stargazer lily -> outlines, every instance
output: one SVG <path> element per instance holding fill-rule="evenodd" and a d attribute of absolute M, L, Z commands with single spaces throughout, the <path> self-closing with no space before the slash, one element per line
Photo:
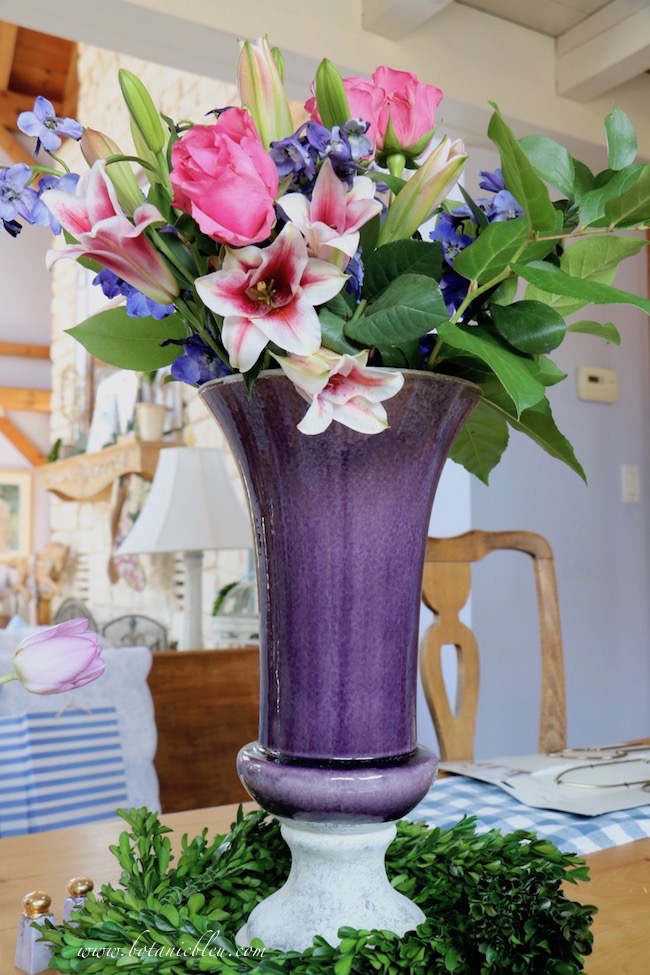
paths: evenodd
<path fill-rule="evenodd" d="M 360 228 L 382 210 L 382 203 L 375 199 L 375 184 L 366 176 L 355 176 L 350 190 L 336 174 L 329 159 L 325 159 L 316 179 L 311 199 L 298 192 L 286 193 L 278 203 L 289 220 L 296 225 L 306 240 L 309 254 L 335 264 L 343 270 L 359 247 Z"/>
<path fill-rule="evenodd" d="M 274 54 L 281 58 L 280 52 L 272 49 L 265 34 L 256 44 L 246 41 L 242 42 L 237 68 L 237 80 L 240 99 L 243 107 L 247 108 L 254 121 L 262 141 L 267 149 L 272 142 L 280 140 L 292 134 L 293 126 L 290 109 L 279 68 Z"/>
<path fill-rule="evenodd" d="M 340 355 L 322 346 L 315 355 L 307 357 L 291 355 L 274 357 L 298 391 L 311 405 L 297 428 L 304 434 L 317 434 L 323 432 L 333 420 L 361 433 L 370 434 L 380 433 L 389 426 L 386 411 L 380 402 L 394 396 L 402 387 L 404 380 L 403 373 L 366 366 L 369 351 L 364 350 L 353 356 L 346 354 Z"/>
<path fill-rule="evenodd" d="M 145 233 L 146 228 L 156 224 L 163 224 L 164 220 L 157 208 L 149 204 L 143 204 L 134 210 L 132 220 L 126 215 L 119 204 L 115 188 L 107 174 L 105 161 L 99 158 L 80 179 L 75 194 L 55 189 L 42 193 L 42 201 L 59 222 L 79 242 L 56 250 L 49 250 L 46 255 L 46 264 L 49 270 L 57 260 L 68 258 L 90 257 L 153 300 L 162 304 L 170 304 L 179 293 L 178 283 L 160 254 Z"/>
<path fill-rule="evenodd" d="M 262 248 L 253 245 L 236 249 L 226 247 L 222 269 L 195 280 L 197 293 L 206 306 L 224 318 L 221 336 L 232 366 L 244 373 L 252 368 L 270 340 L 286 352 L 308 357 L 319 349 L 321 338 L 320 324 L 315 307 L 329 300 L 339 292 L 347 278 L 337 267 L 324 261 L 309 257 L 305 243 L 296 227 L 289 223 L 268 247 Z"/>
<path fill-rule="evenodd" d="M 379 236 L 379 245 L 411 237 L 419 227 L 429 219 L 457 181 L 468 157 L 462 140 L 451 141 L 446 135 L 438 145 L 426 158 L 406 183 L 390 206 Z"/>

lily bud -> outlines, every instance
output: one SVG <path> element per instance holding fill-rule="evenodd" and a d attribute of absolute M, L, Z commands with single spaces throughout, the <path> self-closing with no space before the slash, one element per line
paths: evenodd
<path fill-rule="evenodd" d="M 352 117 L 342 77 L 334 64 L 326 58 L 322 60 L 316 72 L 314 90 L 318 111 L 324 126 L 330 129 L 337 125 L 343 125 Z"/>
<path fill-rule="evenodd" d="M 147 179 L 152 183 L 163 183 L 164 180 L 159 171 L 159 166 L 157 157 L 151 152 L 140 131 L 132 118 L 130 124 L 131 135 L 135 149 L 136 155 L 152 168 L 146 170 Z"/>
<path fill-rule="evenodd" d="M 278 141 L 292 134 L 293 126 L 289 105 L 282 81 L 283 67 L 279 68 L 277 58 L 282 56 L 272 51 L 265 35 L 256 44 L 246 41 L 242 43 L 237 68 L 237 78 L 239 94 L 242 105 L 251 115 L 264 145 L 267 149 L 271 142 Z"/>
<path fill-rule="evenodd" d="M 123 96 L 132 119 L 142 136 L 147 146 L 152 153 L 157 154 L 161 152 L 165 145 L 165 135 L 160 116 L 146 88 L 137 76 L 125 69 L 119 69 L 119 81 Z"/>
<path fill-rule="evenodd" d="M 451 141 L 448 137 L 444 137 L 437 147 L 424 161 L 421 166 L 406 183 L 389 209 L 380 233 L 379 245 L 411 237 L 421 224 L 431 217 L 436 209 L 445 198 L 458 179 L 467 159 L 462 140 Z"/>
<path fill-rule="evenodd" d="M 130 216 L 143 202 L 143 194 L 129 163 L 125 162 L 111 162 L 106 168 L 106 172 L 115 188 L 121 206 Z M 83 157 L 90 167 L 99 159 L 106 160 L 113 156 L 123 155 L 122 149 L 111 139 L 97 130 L 84 128 L 80 144 Z"/>
<path fill-rule="evenodd" d="M 281 50 L 277 46 L 273 46 L 271 52 L 281 81 L 284 85 L 285 75 L 285 62 Z"/>

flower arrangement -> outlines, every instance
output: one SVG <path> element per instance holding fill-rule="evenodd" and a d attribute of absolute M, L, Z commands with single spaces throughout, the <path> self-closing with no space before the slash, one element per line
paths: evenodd
<path fill-rule="evenodd" d="M 95 282 L 110 297 L 123 296 L 125 305 L 105 311 L 68 330 L 95 356 L 118 367 L 146 372 L 170 365 L 173 378 L 195 385 L 240 371 L 250 387 L 261 369 L 281 369 L 309 405 L 299 428 L 306 434 L 319 434 L 334 420 L 365 434 L 380 433 L 390 422 L 390 398 L 399 393 L 405 369 L 424 370 L 473 381 L 484 395 L 454 444 L 451 456 L 485 482 L 507 446 L 509 425 L 585 476 L 571 446 L 555 425 L 547 397 L 548 388 L 566 378 L 550 356 L 570 331 L 620 341 L 614 326 L 572 316 L 590 303 L 633 304 L 650 314 L 650 301 L 611 286 L 619 263 L 643 249 L 646 238 L 628 231 L 645 229 L 650 219 L 650 166 L 635 162 L 636 138 L 631 121 L 617 108 L 604 120 L 609 165 L 596 175 L 558 143 L 539 135 L 517 139 L 495 105 L 487 133 L 500 153 L 500 168 L 482 175 L 477 198 L 459 186 L 464 202 L 448 199 L 467 159 L 463 143 L 436 137 L 435 114 L 443 92 L 409 73 L 380 66 L 369 78 L 343 78 L 329 60 L 321 62 L 305 107 L 309 119 L 295 131 L 284 89 L 282 55 L 264 39 L 242 43 L 236 72 L 241 105 L 216 110 L 208 123 L 175 122 L 159 113 L 139 78 L 122 69 L 119 81 L 131 121 L 135 153 L 125 153 L 108 136 L 57 116 L 43 97 L 17 123 L 53 159 L 53 166 L 19 164 L 0 170 L 0 220 L 12 236 L 20 231 L 20 221 L 47 225 L 65 237 L 65 245 L 47 252 L 47 266 L 70 257 L 96 272 Z M 79 140 L 88 169 L 79 177 L 55 155 L 63 136 Z M 144 197 L 133 166 L 145 173 L 149 189 Z"/>

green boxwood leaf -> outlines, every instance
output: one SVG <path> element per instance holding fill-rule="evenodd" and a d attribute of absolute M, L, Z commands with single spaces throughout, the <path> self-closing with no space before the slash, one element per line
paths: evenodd
<path fill-rule="evenodd" d="M 524 265 L 515 265 L 513 269 L 523 278 L 544 292 L 578 298 L 582 303 L 611 304 L 631 304 L 650 314 L 650 300 L 592 280 L 585 280 L 573 277 L 548 262 L 539 261 Z"/>
<path fill-rule="evenodd" d="M 540 179 L 514 135 L 494 105 L 495 110 L 490 120 L 488 128 L 488 136 L 495 144 L 499 150 L 504 180 L 509 190 L 524 210 L 530 227 L 538 231 L 549 231 L 556 227 L 556 212 L 544 182 Z"/>
<path fill-rule="evenodd" d="M 638 148 L 638 142 L 634 128 L 628 116 L 619 108 L 615 107 L 605 118 L 605 128 L 607 141 L 608 163 L 611 169 L 620 170 L 634 162 Z"/>
<path fill-rule="evenodd" d="M 179 314 L 174 314 L 161 321 L 150 318 L 134 318 L 127 316 L 124 306 L 103 311 L 67 330 L 91 355 L 106 363 L 122 369 L 147 372 L 169 365 L 182 353 L 178 345 L 161 346 L 166 339 L 186 339 L 188 331 Z"/>
<path fill-rule="evenodd" d="M 438 284 L 425 275 L 408 273 L 391 282 L 383 293 L 369 306 L 366 314 L 345 324 L 344 334 L 364 347 L 376 346 L 380 349 L 401 344 L 420 337 L 435 328 L 439 323 L 448 321 L 448 312 Z"/>
<path fill-rule="evenodd" d="M 508 426 L 505 419 L 479 401 L 459 432 L 450 451 L 450 458 L 484 483 L 488 485 L 490 472 L 499 462 L 508 444 Z"/>
<path fill-rule="evenodd" d="M 432 246 L 431 242 L 409 239 L 387 244 L 370 253 L 364 264 L 364 274 L 363 297 L 369 299 L 377 298 L 396 279 L 406 273 L 423 275 L 439 282 L 442 272 L 442 253 L 439 246 Z"/>
<path fill-rule="evenodd" d="M 613 323 L 602 323 L 595 321 L 585 320 L 568 325 L 567 331 L 572 332 L 587 334 L 602 338 L 607 342 L 614 345 L 620 345 L 621 340 L 619 331 Z"/>
<path fill-rule="evenodd" d="M 574 161 L 567 149 L 563 146 L 549 138 L 541 136 L 527 136 L 517 140 L 539 177 L 558 189 L 569 199 L 575 198 L 575 170 Z"/>
<path fill-rule="evenodd" d="M 518 414 L 538 402 L 545 394 L 545 387 L 532 376 L 522 357 L 499 342 L 481 327 L 464 327 L 447 322 L 438 326 L 437 332 L 446 345 L 464 354 L 468 354 L 486 363 L 497 377 L 508 394 Z"/>
<path fill-rule="evenodd" d="M 566 334 L 566 325 L 563 317 L 553 308 L 542 302 L 524 300 L 505 306 L 495 305 L 492 309 L 492 320 L 499 334 L 512 346 L 522 352 L 533 355 L 550 352 L 561 344 Z"/>

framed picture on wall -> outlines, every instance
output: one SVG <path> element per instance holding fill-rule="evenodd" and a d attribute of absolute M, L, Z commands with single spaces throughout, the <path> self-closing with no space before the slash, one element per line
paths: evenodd
<path fill-rule="evenodd" d="M 29 556 L 31 549 L 32 523 L 32 475 L 30 471 L 21 471 L 0 469 L 0 561 L 17 556 Z"/>

